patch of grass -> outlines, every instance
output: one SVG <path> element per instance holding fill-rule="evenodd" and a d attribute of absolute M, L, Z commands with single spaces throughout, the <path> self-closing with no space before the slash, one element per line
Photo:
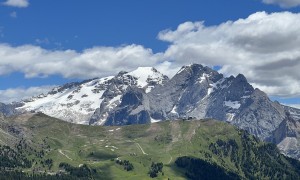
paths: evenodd
<path fill-rule="evenodd" d="M 101 151 L 97 151 L 95 152 L 90 152 L 87 156 L 88 159 L 95 160 L 104 161 L 113 159 L 117 158 L 117 155 L 109 152 Z"/>
<path fill-rule="evenodd" d="M 137 125 L 138 127 L 137 129 L 136 127 L 131 125 L 132 126 L 126 126 L 122 127 L 122 130 L 123 136 L 129 139 L 134 139 L 142 137 L 146 137 L 147 136 L 147 132 L 145 131 L 151 126 L 148 124 L 144 125 Z"/>

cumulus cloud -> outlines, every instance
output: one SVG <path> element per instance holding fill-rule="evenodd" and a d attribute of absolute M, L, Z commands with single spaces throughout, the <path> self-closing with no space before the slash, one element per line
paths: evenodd
<path fill-rule="evenodd" d="M 0 75 L 8 74 L 16 71 L 24 73 L 27 78 L 38 77 L 46 77 L 50 75 L 59 74 L 66 78 L 89 78 L 100 77 L 114 74 L 122 70 L 132 70 L 140 66 L 154 66 L 159 63 L 159 59 L 163 59 L 161 53 L 154 54 L 151 49 L 147 49 L 139 45 L 131 45 L 116 47 L 96 47 L 82 51 L 84 52 L 77 52 L 73 50 L 64 50 L 52 51 L 46 50 L 38 46 L 28 45 L 15 47 L 5 44 L 0 44 Z"/>
<path fill-rule="evenodd" d="M 299 109 L 300 109 L 300 104 L 287 104 L 287 106 L 293 107 Z"/>
<path fill-rule="evenodd" d="M 270 4 L 274 4 L 278 5 L 283 8 L 288 8 L 295 7 L 300 5 L 300 0 L 263 0 L 263 3 Z"/>
<path fill-rule="evenodd" d="M 10 103 L 16 101 L 23 100 L 31 97 L 34 96 L 40 95 L 40 94 L 49 92 L 54 86 L 43 86 L 39 87 L 21 88 L 8 89 L 4 90 L 0 90 L 0 102 L 6 103 Z"/>
<path fill-rule="evenodd" d="M 66 78 L 81 78 L 81 79 L 113 75 L 122 70 L 130 71 L 140 66 L 152 66 L 156 68 L 169 76 L 174 74 L 180 66 L 192 63 L 198 63 L 210 66 L 221 66 L 220 72 L 226 75 L 236 75 L 240 73 L 244 74 L 250 83 L 264 91 L 270 95 L 280 97 L 300 97 L 300 75 L 299 71 L 300 67 L 300 14 L 294 14 L 289 12 L 285 12 L 268 14 L 264 12 L 258 12 L 244 19 L 240 19 L 235 21 L 230 21 L 214 26 L 206 26 L 204 22 L 186 22 L 179 25 L 177 29 L 173 30 L 165 30 L 159 33 L 158 38 L 163 41 L 171 43 L 165 52 L 157 53 L 153 53 L 151 49 L 146 48 L 140 45 L 127 45 L 116 47 L 94 47 L 80 52 L 72 50 L 59 50 L 53 51 L 44 49 L 38 46 L 28 45 L 14 47 L 7 44 L 0 44 L 0 75 L 8 74 L 14 72 L 23 72 L 27 78 L 36 77 L 45 77 L 52 75 L 59 74 Z"/>
<path fill-rule="evenodd" d="M 29 0 L 8 0 L 2 4 L 5 4 L 3 5 L 9 6 L 21 8 L 25 8 L 29 6 Z"/>
<path fill-rule="evenodd" d="M 248 18 L 235 21 L 228 21 L 216 26 L 205 26 L 204 22 L 187 22 L 182 24 L 175 30 L 165 30 L 159 33 L 158 38 L 171 43 L 165 53 L 165 57 L 175 62 L 176 64 L 181 65 L 188 63 L 200 63 L 212 66 L 219 65 L 223 67 L 219 71 L 228 75 L 242 73 L 246 76 L 251 83 L 271 95 L 282 96 L 300 96 L 300 75 L 299 71 L 300 67 L 300 14 L 295 14 L 288 12 L 276 13 L 268 14 L 264 12 L 259 12 L 249 16 Z"/>

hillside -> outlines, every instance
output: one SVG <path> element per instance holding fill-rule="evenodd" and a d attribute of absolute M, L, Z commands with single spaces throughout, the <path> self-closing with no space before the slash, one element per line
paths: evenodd
<path fill-rule="evenodd" d="M 143 125 L 136 125 L 117 127 L 90 126 L 73 124 L 49 117 L 39 113 L 12 117 L 8 119 L 1 117 L 0 145 L 8 145 L 25 160 L 32 162 L 32 167 L 23 166 L 13 167 L 30 174 L 34 171 L 38 173 L 46 172 L 53 175 L 60 172 L 70 173 L 70 178 L 82 173 L 91 178 L 120 179 L 147 179 L 157 174 L 157 179 L 185 179 L 189 177 L 193 179 L 203 178 L 211 179 L 221 174 L 228 178 L 263 178 L 277 178 L 300 179 L 299 162 L 281 155 L 275 145 L 264 143 L 245 132 L 227 123 L 213 120 L 189 120 L 167 121 Z"/>

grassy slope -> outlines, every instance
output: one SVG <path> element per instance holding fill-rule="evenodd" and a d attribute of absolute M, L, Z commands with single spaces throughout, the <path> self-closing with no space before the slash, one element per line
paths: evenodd
<path fill-rule="evenodd" d="M 178 156 L 190 156 L 208 160 L 217 164 L 232 172 L 236 172 L 242 176 L 244 175 L 240 168 L 235 165 L 228 157 L 220 157 L 209 150 L 210 143 L 215 143 L 219 140 L 227 141 L 234 138 L 239 147 L 243 147 L 241 132 L 231 125 L 221 122 L 212 120 L 190 121 L 168 121 L 145 125 L 141 125 L 117 127 L 94 127 L 67 123 L 41 114 L 37 114 L 27 120 L 11 119 L 11 121 L 18 124 L 25 129 L 27 138 L 31 140 L 36 149 L 42 150 L 46 151 L 46 158 L 50 158 L 54 160 L 54 165 L 51 170 L 55 172 L 59 170 L 58 166 L 60 162 L 66 162 L 77 167 L 81 164 L 86 164 L 97 169 L 101 177 L 106 177 L 106 179 L 149 179 L 147 173 L 152 162 L 163 162 L 164 166 L 164 177 L 160 174 L 157 179 L 186 179 L 182 170 L 177 168 L 174 162 Z M 134 170 L 129 172 L 123 170 L 123 167 L 110 160 L 116 158 L 132 162 L 134 166 Z M 243 148 L 239 148 L 237 156 L 241 157 L 243 152 Z M 261 146 L 265 143 L 257 142 L 254 146 Z M 50 149 L 44 148 L 50 144 Z M 254 141 L 253 137 L 248 137 Z"/>

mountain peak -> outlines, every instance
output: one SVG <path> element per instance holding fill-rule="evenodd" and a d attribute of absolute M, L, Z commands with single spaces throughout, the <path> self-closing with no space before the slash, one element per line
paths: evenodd
<path fill-rule="evenodd" d="M 200 64 L 189 64 L 191 65 L 182 66 L 182 68 L 175 74 L 179 74 L 183 72 L 190 72 L 194 74 L 200 74 L 204 73 L 209 74 L 219 74 L 218 72 L 211 68 L 207 66 L 204 66 Z"/>
<path fill-rule="evenodd" d="M 121 71 L 116 75 L 119 76 L 124 76 L 122 75 L 129 73 L 126 71 Z"/>
<path fill-rule="evenodd" d="M 175 74 L 179 74 L 185 71 L 195 70 L 199 70 L 203 69 L 203 66 L 200 64 L 189 64 L 191 65 L 186 65 L 181 67 L 181 69 Z"/>
<path fill-rule="evenodd" d="M 148 75 L 158 74 L 162 75 L 162 73 L 161 73 L 156 69 L 153 67 L 138 67 L 138 68 L 126 74 L 128 74 L 134 76 L 139 76 L 139 77 L 147 75 L 150 76 Z"/>
<path fill-rule="evenodd" d="M 138 67 L 137 69 L 126 74 L 135 77 L 137 80 L 137 87 L 141 88 L 147 88 L 150 86 L 153 88 L 152 86 L 154 86 L 158 84 L 162 84 L 165 81 L 169 79 L 166 75 L 164 75 L 161 73 L 156 69 L 152 67 Z M 147 89 L 146 89 L 146 93 L 148 91 L 148 92 L 152 89 Z"/>
<path fill-rule="evenodd" d="M 247 81 L 246 77 L 242 74 L 238 74 L 236 77 L 236 79 L 237 79 L 242 82 L 247 82 Z"/>
<path fill-rule="evenodd" d="M 204 79 L 202 78 L 209 80 L 213 82 L 215 82 L 223 78 L 223 75 L 219 73 L 211 68 L 207 66 L 204 66 L 200 64 L 190 64 L 192 65 L 183 66 L 176 74 L 173 79 L 180 79 L 183 81 L 188 81 L 186 80 L 193 81 L 197 81 L 200 79 Z"/>

